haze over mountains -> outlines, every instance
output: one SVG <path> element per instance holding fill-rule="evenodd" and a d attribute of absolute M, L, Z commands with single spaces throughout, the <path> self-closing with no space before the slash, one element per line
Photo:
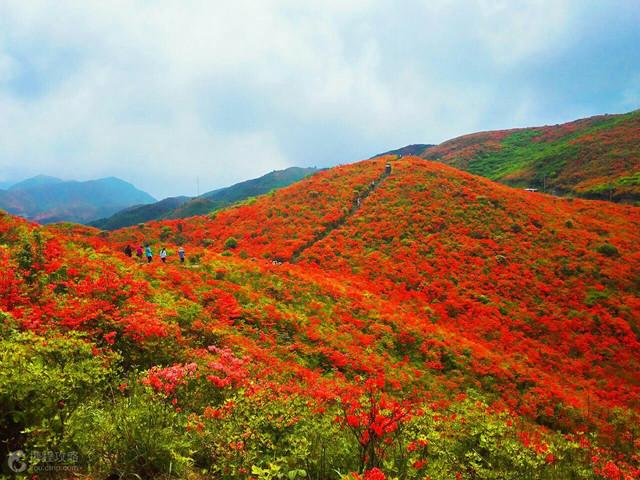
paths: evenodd
<path fill-rule="evenodd" d="M 554 194 L 626 202 L 640 202 L 640 110 L 625 114 L 596 116 L 560 125 L 474 133 L 446 141 L 438 145 L 414 144 L 380 154 L 416 155 L 428 160 L 435 160 L 518 188 L 532 188 Z M 150 195 L 119 179 L 109 178 L 87 182 L 63 181 L 57 178 L 41 175 L 0 190 L 0 207 L 11 213 L 42 223 L 69 221 L 84 223 L 109 230 L 125 227 L 152 220 L 180 218 L 209 213 L 239 201 L 286 186 L 316 172 L 314 168 L 291 167 L 225 188 L 206 193 L 196 198 L 185 196 L 167 198 L 157 202 Z"/>
<path fill-rule="evenodd" d="M 0 190 L 0 208 L 12 214 L 21 216 L 43 224 L 67 221 L 94 225 L 100 228 L 111 229 L 134 225 L 141 222 L 166 218 L 180 218 L 207 213 L 234 203 L 290 184 L 316 172 L 316 168 L 291 167 L 284 170 L 274 171 L 261 177 L 205 193 L 199 197 L 172 197 L 157 201 L 150 195 L 138 189 L 129 183 L 114 177 L 84 182 L 62 180 L 51 176 L 41 175 L 13 184 L 7 184 L 7 190 Z"/>
<path fill-rule="evenodd" d="M 66 181 L 50 176 L 41 175 L 23 181 L 13 185 L 6 190 L 0 190 L 0 207 L 10 213 L 21 216 L 40 223 L 49 223 L 61 221 L 69 221 L 84 223 L 113 213 L 131 205 L 154 202 L 155 200 L 151 195 L 138 189 L 129 183 L 117 178 L 113 177 L 87 181 Z"/>

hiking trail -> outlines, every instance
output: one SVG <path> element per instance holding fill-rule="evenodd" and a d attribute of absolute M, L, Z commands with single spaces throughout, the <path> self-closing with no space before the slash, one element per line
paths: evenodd
<path fill-rule="evenodd" d="M 381 185 L 384 180 L 390 175 L 391 171 L 388 166 L 381 175 L 375 180 L 356 198 L 348 211 L 344 215 L 334 222 L 330 223 L 324 230 L 316 234 L 311 240 L 297 248 L 293 253 L 289 261 L 291 263 L 296 263 L 302 253 L 313 246 L 320 241 L 327 237 L 330 233 L 344 225 L 348 219 L 354 215 L 362 206 L 364 200 Z"/>

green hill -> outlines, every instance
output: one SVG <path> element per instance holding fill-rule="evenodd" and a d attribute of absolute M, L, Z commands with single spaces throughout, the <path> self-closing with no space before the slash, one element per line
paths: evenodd
<path fill-rule="evenodd" d="M 142 205 L 126 209 L 106 218 L 92 222 L 91 225 L 105 230 L 113 230 L 155 220 L 185 218 L 198 215 L 203 215 L 230 205 L 248 198 L 267 193 L 272 190 L 287 186 L 317 172 L 315 168 L 290 167 L 286 169 L 271 172 L 261 177 L 236 184 L 229 187 L 211 191 L 195 198 L 185 197 L 178 197 L 168 198 L 150 205 Z"/>
<path fill-rule="evenodd" d="M 184 196 L 179 197 L 169 197 L 155 203 L 146 205 L 138 205 L 122 210 L 107 218 L 100 219 L 90 223 L 90 225 L 105 230 L 112 230 L 141 223 L 155 219 L 162 218 L 168 213 L 174 211 L 191 198 Z"/>
<path fill-rule="evenodd" d="M 627 202 L 640 201 L 640 110 L 625 114 L 596 116 L 559 125 L 475 133 L 452 139 L 434 147 L 428 148 L 419 155 L 423 158 L 438 161 L 515 187 L 535 188 L 560 195 L 567 195 Z"/>

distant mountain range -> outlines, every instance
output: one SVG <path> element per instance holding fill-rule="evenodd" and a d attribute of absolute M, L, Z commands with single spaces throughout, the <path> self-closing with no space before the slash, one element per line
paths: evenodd
<path fill-rule="evenodd" d="M 533 188 L 555 194 L 627 202 L 640 202 L 640 110 L 625 114 L 596 116 L 559 125 L 482 132 L 461 136 L 436 145 L 413 144 L 378 155 L 418 156 L 424 159 L 436 161 L 515 187 Z M 89 224 L 105 230 L 112 230 L 155 220 L 183 218 L 208 213 L 291 184 L 317 172 L 315 168 L 292 167 L 194 197 L 180 196 L 156 201 L 153 197 L 122 180 L 112 177 L 85 182 L 69 181 L 42 175 L 31 178 L 0 190 L 0 209 L 42 223 L 65 221 Z"/>
<path fill-rule="evenodd" d="M 85 223 L 114 213 L 132 205 L 155 202 L 154 198 L 149 194 L 138 189 L 129 183 L 114 177 L 88 181 L 67 181 L 44 175 L 40 175 L 15 184 L 4 190 L 0 190 L 0 208 L 12 214 L 21 216 L 40 223 L 49 223 L 61 221 L 70 221 L 80 223 Z"/>
<path fill-rule="evenodd" d="M 264 194 L 276 189 L 284 187 L 296 182 L 317 172 L 316 168 L 291 167 L 286 169 L 271 172 L 261 177 L 243 182 L 224 188 L 211 191 L 197 197 L 175 197 L 167 198 L 155 203 L 130 207 L 118 212 L 107 218 L 99 219 L 89 224 L 104 230 L 113 230 L 155 220 L 183 218 L 199 215 L 203 215 L 255 196 Z"/>
<path fill-rule="evenodd" d="M 533 188 L 557 194 L 626 202 L 640 202 L 640 110 L 618 115 L 600 115 L 559 125 L 483 132 L 458 137 L 436 146 L 413 145 L 391 152 L 403 155 L 418 155 L 425 159 L 437 161 L 514 187 Z"/>

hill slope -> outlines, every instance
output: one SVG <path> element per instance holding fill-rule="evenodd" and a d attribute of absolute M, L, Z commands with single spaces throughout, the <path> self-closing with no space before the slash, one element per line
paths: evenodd
<path fill-rule="evenodd" d="M 112 177 L 84 182 L 72 181 L 63 181 L 54 177 L 38 176 L 14 185 L 7 190 L 0 191 L 0 207 L 10 213 L 26 217 L 41 223 L 48 223 L 60 221 L 87 222 L 130 206 L 136 204 L 154 202 L 154 198 L 125 181 Z"/>
<path fill-rule="evenodd" d="M 336 472 L 367 471 L 366 479 L 397 478 L 413 479 L 566 478 L 631 478 L 638 473 L 640 370 L 639 312 L 640 209 L 604 202 L 562 199 L 508 188 L 440 164 L 413 157 L 384 157 L 323 171 L 290 186 L 212 215 L 162 221 L 107 233 L 86 227 L 63 225 L 41 228 L 7 216 L 0 218 L 0 283 L 4 334 L 0 360 L 12 374 L 0 377 L 0 400 L 29 411 L 1 425 L 13 448 L 41 440 L 76 445 L 93 473 L 152 476 L 170 472 L 185 477 L 197 470 L 218 479 L 284 472 L 290 477 L 341 478 Z M 126 243 L 168 247 L 169 263 L 140 263 L 119 253 Z M 60 351 L 75 352 L 61 370 L 45 360 Z M 63 393 L 68 410 L 63 431 L 47 418 L 62 415 L 58 400 Z M 177 245 L 185 246 L 188 260 L 185 266 L 175 260 Z M 392 161 L 392 174 L 384 175 L 385 162 Z M 36 399 L 51 398 L 44 409 Z"/>
<path fill-rule="evenodd" d="M 561 194 L 620 201 L 640 201 L 640 110 L 625 114 L 596 116 L 560 125 L 476 133 L 456 138 L 426 150 L 419 155 L 426 159 L 438 161 L 512 186 L 537 188 Z"/>
<path fill-rule="evenodd" d="M 195 198 L 183 197 L 168 198 L 154 204 L 137 206 L 116 213 L 110 217 L 91 222 L 92 226 L 107 230 L 113 230 L 154 220 L 184 218 L 197 215 L 202 215 L 254 196 L 265 194 L 274 189 L 281 188 L 304 178 L 317 172 L 315 168 L 291 167 L 283 170 L 271 172 L 261 177 L 209 192 Z"/>
<path fill-rule="evenodd" d="M 90 222 L 89 225 L 105 230 L 112 230 L 135 225 L 152 220 L 162 219 L 190 200 L 191 197 L 181 196 L 179 197 L 169 197 L 154 203 L 145 205 L 136 205 L 117 212 L 108 218 L 104 218 Z"/>

